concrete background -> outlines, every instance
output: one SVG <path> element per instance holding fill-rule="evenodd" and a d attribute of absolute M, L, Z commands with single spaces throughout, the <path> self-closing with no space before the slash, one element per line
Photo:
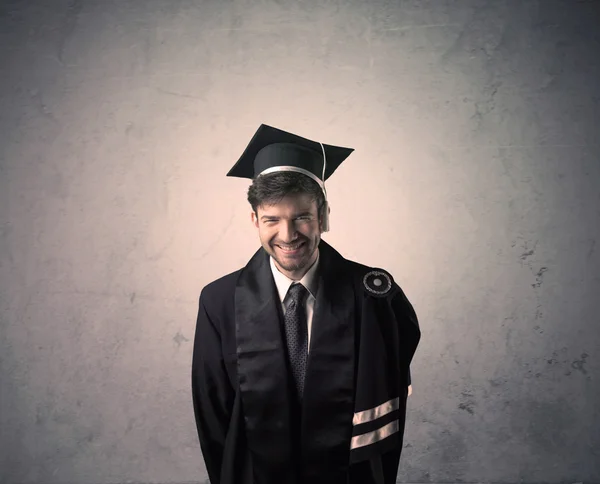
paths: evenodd
<path fill-rule="evenodd" d="M 388 269 L 407 292 L 420 318 L 424 336 L 413 366 L 414 393 L 411 399 L 399 482 L 600 482 L 600 146 L 600 3 L 595 1 L 445 0 L 364 1 L 6 0 L 0 4 L 0 482 L 29 483 L 205 482 L 206 476 L 194 424 L 190 392 L 190 364 L 198 295 L 203 285 L 244 265 L 259 245 L 245 197 L 248 182 L 224 177 L 261 122 L 357 150 L 328 183 L 332 229 L 324 238 L 348 258 Z"/>

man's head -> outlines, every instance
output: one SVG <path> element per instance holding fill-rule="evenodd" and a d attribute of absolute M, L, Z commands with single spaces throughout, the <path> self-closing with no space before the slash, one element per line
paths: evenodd
<path fill-rule="evenodd" d="M 248 200 L 252 207 L 251 219 L 257 228 L 262 246 L 273 258 L 279 270 L 293 280 L 300 280 L 317 258 L 324 213 L 325 199 L 322 191 L 317 183 L 305 175 L 295 172 L 284 171 L 260 176 L 254 180 L 248 191 Z M 301 244 L 297 251 L 286 251 L 284 248 Z"/>

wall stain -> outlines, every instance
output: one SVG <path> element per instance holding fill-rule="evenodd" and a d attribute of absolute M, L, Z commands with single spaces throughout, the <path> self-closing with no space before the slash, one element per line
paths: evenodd
<path fill-rule="evenodd" d="M 548 271 L 548 268 L 547 267 L 543 267 L 537 272 L 536 277 L 536 283 L 532 284 L 532 287 L 537 287 L 539 288 L 543 282 L 542 277 L 543 279 L 543 274 Z"/>
<path fill-rule="evenodd" d="M 533 248 L 529 248 L 530 242 L 526 241 L 523 242 L 522 252 L 519 257 L 521 265 L 526 265 L 534 275 L 536 279 L 536 283 L 530 284 L 534 288 L 540 288 L 543 282 L 543 274 L 548 271 L 548 267 L 542 267 L 536 272 L 532 266 L 532 262 L 527 260 L 528 258 L 535 255 L 535 251 L 540 240 L 536 240 L 533 244 Z M 535 314 L 534 318 L 536 321 L 542 318 L 544 314 L 542 310 L 542 306 L 539 295 L 536 291 L 535 296 L 537 302 Z M 515 247 L 518 241 L 514 240 L 510 247 Z M 537 325 L 536 330 L 540 328 Z M 540 330 L 540 334 L 544 333 Z"/>
<path fill-rule="evenodd" d="M 189 341 L 179 330 L 173 338 L 173 340 L 177 343 L 178 347 L 182 345 L 180 344 L 184 341 Z"/>
<path fill-rule="evenodd" d="M 158 92 L 169 95 L 170 96 L 179 97 L 187 99 L 194 99 L 204 101 L 206 100 L 204 96 L 193 95 L 185 93 L 181 93 L 163 89 L 158 87 L 154 89 Z"/>
<path fill-rule="evenodd" d="M 459 409 L 467 411 L 468 413 L 472 415 L 474 414 L 473 405 L 472 403 L 460 403 L 458 406 Z"/>
<path fill-rule="evenodd" d="M 534 254 L 534 249 L 530 249 L 532 250 L 527 251 L 522 254 L 521 253 L 520 259 L 524 261 L 525 260 L 530 256 Z"/>
<path fill-rule="evenodd" d="M 580 371 L 584 374 L 587 374 L 587 370 L 585 369 L 586 359 L 589 355 L 585 353 L 580 354 L 582 355 L 580 360 L 575 360 L 571 363 L 571 367 L 576 370 Z"/>
<path fill-rule="evenodd" d="M 507 382 L 507 379 L 505 378 L 494 378 L 496 379 L 492 379 L 488 380 L 489 384 L 493 387 L 495 388 L 499 387 L 503 385 Z"/>
<path fill-rule="evenodd" d="M 529 257 L 534 255 L 539 241 L 537 240 L 536 240 L 533 245 L 534 245 L 532 249 L 528 249 L 529 242 L 527 241 L 524 242 L 524 248 L 523 246 L 524 251 L 519 257 L 521 261 L 526 261 Z M 516 240 L 512 245 L 513 246 L 513 248 L 516 243 Z"/>
<path fill-rule="evenodd" d="M 468 391 L 462 391 L 461 394 L 461 401 L 458 406 L 458 408 L 467 412 L 472 415 L 474 414 L 474 409 L 476 402 L 474 398 L 472 393 Z"/>

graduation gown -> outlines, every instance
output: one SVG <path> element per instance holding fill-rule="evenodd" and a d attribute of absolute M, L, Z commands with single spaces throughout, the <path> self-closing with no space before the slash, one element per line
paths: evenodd
<path fill-rule="evenodd" d="M 200 295 L 191 371 L 193 405 L 201 449 L 211 484 L 395 484 L 403 440 L 408 386 L 410 382 L 409 366 L 420 338 L 419 324 L 411 303 L 389 273 L 345 259 L 325 241 L 320 240 L 319 282 L 315 305 L 303 400 L 299 406 L 293 396 L 293 382 L 287 361 L 282 309 L 270 267 L 268 253 L 261 247 L 245 267 L 206 285 Z"/>

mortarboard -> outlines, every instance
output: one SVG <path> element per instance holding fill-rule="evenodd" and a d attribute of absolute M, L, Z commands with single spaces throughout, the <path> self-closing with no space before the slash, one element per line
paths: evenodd
<path fill-rule="evenodd" d="M 328 179 L 343 161 L 352 153 L 354 149 L 322 144 L 270 126 L 262 124 L 258 129 L 239 159 L 226 175 L 230 176 L 253 179 L 260 175 L 280 171 L 295 171 L 308 176 L 318 183 L 325 195 L 325 202 L 324 231 L 328 231 L 328 203 L 324 181 Z"/>

